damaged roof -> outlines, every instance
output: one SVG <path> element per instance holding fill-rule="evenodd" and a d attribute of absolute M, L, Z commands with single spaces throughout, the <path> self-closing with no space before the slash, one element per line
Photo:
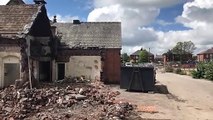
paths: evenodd
<path fill-rule="evenodd" d="M 82 22 L 77 24 L 69 23 L 54 23 L 53 25 L 57 27 L 58 34 L 61 34 L 62 36 L 61 42 L 63 42 L 71 48 L 86 48 L 90 47 L 107 48 L 121 48 L 121 23 L 119 22 Z"/>
<path fill-rule="evenodd" d="M 0 5 L 0 36 L 4 37 L 13 38 L 17 36 L 17 35 L 26 34 L 28 33 L 34 21 L 41 9 L 42 5 L 32 4 L 33 5 L 19 4 L 17 5 Z"/>
<path fill-rule="evenodd" d="M 24 0 L 11 0 L 5 5 L 17 5 L 26 4 L 22 1 Z"/>

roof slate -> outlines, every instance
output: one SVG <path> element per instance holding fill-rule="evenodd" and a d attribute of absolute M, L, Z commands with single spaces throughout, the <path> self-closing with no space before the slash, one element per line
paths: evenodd
<path fill-rule="evenodd" d="M 155 58 L 158 59 L 162 59 L 163 57 L 163 55 L 156 55 Z"/>
<path fill-rule="evenodd" d="M 31 27 L 35 19 L 41 8 L 41 5 L 26 5 L 22 4 L 24 5 L 0 5 L 0 35 L 4 37 L 9 37 L 9 38 L 17 36 L 18 34 L 25 33 L 29 32 L 29 30 Z"/>
<path fill-rule="evenodd" d="M 57 27 L 57 31 L 62 34 L 62 38 L 61 42 L 63 42 L 68 45 L 69 45 L 70 48 L 80 47 L 85 48 L 91 47 L 108 48 L 121 48 L 121 23 L 119 22 L 84 22 L 79 24 L 67 23 L 58 23 L 52 24 Z"/>
<path fill-rule="evenodd" d="M 198 55 L 203 54 L 213 54 L 213 48 L 211 48 L 207 50 L 200 53 L 198 53 Z"/>
<path fill-rule="evenodd" d="M 137 51 L 131 54 L 132 55 L 139 55 L 141 51 L 142 50 L 137 50 Z M 153 56 L 155 54 L 153 54 L 149 52 L 148 51 L 149 56 Z"/>

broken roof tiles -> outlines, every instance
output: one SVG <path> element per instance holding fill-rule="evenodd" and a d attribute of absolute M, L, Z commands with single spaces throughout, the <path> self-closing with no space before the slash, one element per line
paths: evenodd
<path fill-rule="evenodd" d="M 11 38 L 17 36 L 18 34 L 25 33 L 25 34 L 28 33 L 31 26 L 36 17 L 39 12 L 41 8 L 41 5 L 28 5 L 22 4 L 24 5 L 0 5 L 0 33 L 2 37 L 6 37 Z"/>

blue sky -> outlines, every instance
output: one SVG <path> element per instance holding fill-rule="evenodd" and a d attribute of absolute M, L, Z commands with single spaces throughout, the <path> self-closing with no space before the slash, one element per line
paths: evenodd
<path fill-rule="evenodd" d="M 160 13 L 159 15 L 154 22 L 149 25 L 149 27 L 153 27 L 156 29 L 154 30 L 164 31 L 164 32 L 172 30 L 176 31 L 181 30 L 188 30 L 191 28 L 186 27 L 182 24 L 176 22 L 176 17 L 181 15 L 183 11 L 183 5 L 186 3 L 182 3 L 172 6 L 160 9 Z"/>
<path fill-rule="evenodd" d="M 92 3 L 90 1 L 92 0 L 60 0 L 60 3 L 59 0 L 46 0 L 47 4 L 47 7 L 48 11 L 51 15 L 58 14 L 65 16 L 67 15 L 72 16 L 79 16 L 81 18 L 86 19 L 88 15 L 92 8 Z"/>
<path fill-rule="evenodd" d="M 86 20 L 88 15 L 91 11 L 93 9 L 93 5 L 92 0 L 59 0 L 61 1 L 57 0 L 44 0 L 47 2 L 46 6 L 47 8 L 48 14 L 52 16 L 58 14 L 62 15 L 63 16 L 79 16 L 79 18 L 83 19 L 81 20 Z M 28 0 L 25 2 L 29 3 L 33 3 L 32 1 L 34 0 Z"/>
<path fill-rule="evenodd" d="M 59 0 L 46 0 L 47 4 L 46 5 L 48 12 L 49 15 L 52 16 L 58 14 L 62 16 L 78 16 L 82 21 L 86 21 L 89 14 L 94 8 L 93 0 L 61 0 L 59 3 Z M 159 15 L 154 22 L 153 22 L 146 26 L 148 27 L 152 27 L 157 30 L 161 31 L 178 30 L 187 30 L 190 28 L 185 27 L 181 24 L 180 23 L 176 23 L 175 18 L 180 15 L 181 15 L 183 10 L 183 6 L 185 2 L 175 5 L 160 9 L 160 13 Z M 30 0 L 27 0 L 27 3 L 34 3 Z"/>

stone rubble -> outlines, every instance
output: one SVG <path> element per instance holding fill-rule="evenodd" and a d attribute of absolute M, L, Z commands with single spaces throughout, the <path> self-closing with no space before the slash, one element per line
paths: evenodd
<path fill-rule="evenodd" d="M 15 87 L 11 86 L 0 91 L 0 119 L 5 120 L 20 120 L 27 119 L 32 120 L 30 119 L 39 120 L 56 120 L 60 119 L 64 120 L 123 120 L 128 119 L 132 112 L 135 112 L 134 108 L 131 104 L 127 102 L 123 102 L 115 103 L 114 101 L 116 96 L 120 94 L 118 91 L 116 92 L 111 91 L 107 86 L 99 82 L 94 82 L 96 83 L 92 83 L 68 84 L 65 86 L 60 86 L 60 83 L 57 83 L 57 85 L 47 85 L 43 86 L 39 89 L 15 89 Z"/>

